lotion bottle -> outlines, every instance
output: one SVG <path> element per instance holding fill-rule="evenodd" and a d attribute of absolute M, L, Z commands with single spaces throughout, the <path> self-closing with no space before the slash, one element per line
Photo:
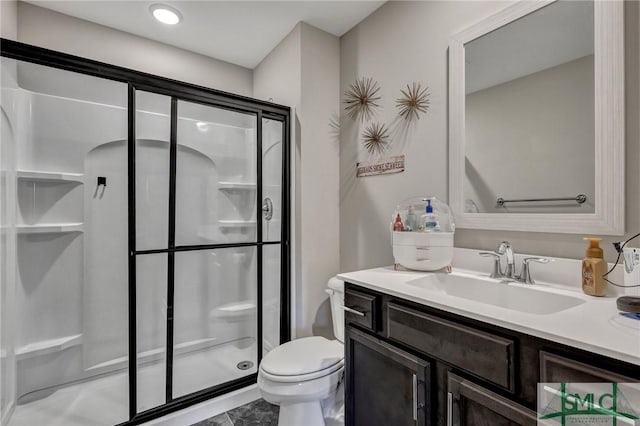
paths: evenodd
<path fill-rule="evenodd" d="M 434 213 L 431 204 L 431 200 L 427 198 L 427 205 L 425 210 L 425 214 L 422 215 L 420 219 L 420 224 L 424 231 L 430 232 L 431 231 L 438 230 L 439 226 L 438 227 L 437 217 Z"/>
<path fill-rule="evenodd" d="M 589 237 L 583 239 L 590 242 L 590 246 L 586 249 L 586 256 L 582 263 L 582 288 L 584 293 L 589 295 L 602 297 L 606 295 L 607 288 L 607 284 L 603 277 L 603 276 L 606 271 L 606 264 L 603 258 L 603 250 L 598 246 L 602 238 L 593 238 Z"/>

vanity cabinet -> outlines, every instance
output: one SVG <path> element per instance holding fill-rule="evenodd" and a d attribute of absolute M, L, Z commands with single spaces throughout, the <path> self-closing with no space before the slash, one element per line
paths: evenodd
<path fill-rule="evenodd" d="M 346 368 L 346 426 L 425 425 L 450 426 L 533 426 L 537 424 L 536 404 L 538 382 L 640 382 L 640 368 L 635 365 L 461 316 L 375 291 L 346 282 L 345 286 Z"/>
<path fill-rule="evenodd" d="M 349 327 L 346 334 L 346 368 L 347 374 L 345 400 L 349 414 L 346 426 L 365 425 L 430 425 L 428 418 L 430 411 L 430 386 L 430 367 L 428 362 L 355 328 Z"/>

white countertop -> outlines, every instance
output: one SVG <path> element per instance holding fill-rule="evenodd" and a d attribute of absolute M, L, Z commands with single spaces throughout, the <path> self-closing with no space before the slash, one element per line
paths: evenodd
<path fill-rule="evenodd" d="M 561 285 L 533 284 L 552 297 L 556 294 L 562 294 L 583 299 L 584 303 L 565 310 L 549 314 L 535 314 L 517 311 L 450 295 L 444 292 L 436 292 L 407 283 L 413 280 L 433 274 L 446 274 L 446 272 L 431 273 L 402 270 L 395 271 L 392 266 L 339 274 L 338 278 L 354 284 L 414 302 L 508 329 L 578 348 L 634 364 L 640 365 L 640 321 L 620 316 L 615 305 L 618 296 L 613 294 L 606 297 L 593 297 L 582 293 L 579 289 Z M 455 267 L 455 261 L 453 273 L 466 274 L 480 274 Z M 499 285 L 511 285 L 522 286 L 526 284 L 503 284 Z"/>

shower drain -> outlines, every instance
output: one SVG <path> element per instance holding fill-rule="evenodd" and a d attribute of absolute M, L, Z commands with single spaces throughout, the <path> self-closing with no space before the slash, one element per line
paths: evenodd
<path fill-rule="evenodd" d="M 254 363 L 250 361 L 242 361 L 237 364 L 237 368 L 241 370 L 247 370 L 253 367 Z"/>

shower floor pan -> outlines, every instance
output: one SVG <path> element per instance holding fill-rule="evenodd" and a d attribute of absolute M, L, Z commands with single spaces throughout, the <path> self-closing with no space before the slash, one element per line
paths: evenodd
<path fill-rule="evenodd" d="M 42 397 L 36 399 L 30 394 L 28 403 L 18 403 L 9 421 L 7 426 L 32 426 L 36 425 L 59 426 L 104 426 L 118 424 L 128 419 L 128 373 L 126 369 L 84 381 L 58 387 L 37 391 Z M 255 365 L 247 370 L 239 370 L 236 365 L 247 360 L 255 360 L 256 346 L 254 339 L 241 339 L 241 340 L 182 355 L 174 360 L 174 371 L 179 380 L 174 380 L 173 388 L 175 397 L 190 393 L 257 372 Z M 165 388 L 165 365 L 162 361 L 140 365 L 138 369 L 138 402 L 139 412 L 164 404 Z"/>

